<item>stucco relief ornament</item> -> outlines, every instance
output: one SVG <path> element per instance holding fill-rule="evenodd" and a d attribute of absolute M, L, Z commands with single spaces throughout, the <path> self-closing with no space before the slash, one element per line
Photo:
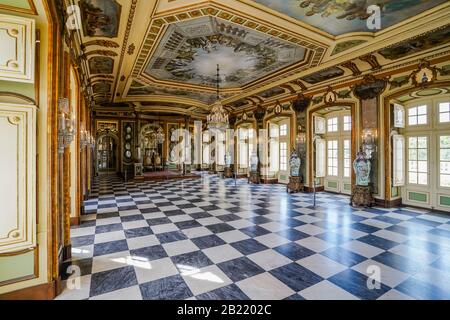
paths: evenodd
<path fill-rule="evenodd" d="M 291 154 L 289 163 L 290 165 L 290 176 L 293 177 L 298 177 L 300 174 L 301 159 L 300 159 L 296 150 L 294 149 Z"/>
<path fill-rule="evenodd" d="M 356 158 L 353 163 L 353 167 L 356 177 L 356 182 L 357 186 L 368 186 L 370 182 L 371 163 L 369 159 L 367 157 L 365 152 L 360 149 L 360 150 L 357 154 Z"/>

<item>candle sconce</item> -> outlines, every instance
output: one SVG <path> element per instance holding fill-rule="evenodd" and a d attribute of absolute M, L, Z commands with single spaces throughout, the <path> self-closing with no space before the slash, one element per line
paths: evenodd
<path fill-rule="evenodd" d="M 365 129 L 364 131 L 363 129 L 362 140 L 362 148 L 366 155 L 367 159 L 372 159 L 373 153 L 376 153 L 377 149 L 376 144 L 377 133 L 376 130 L 372 129 Z"/>
<path fill-rule="evenodd" d="M 74 115 L 70 113 L 69 102 L 68 98 L 59 98 L 58 101 L 58 153 L 63 155 L 65 148 L 69 147 L 71 143 L 74 139 L 76 133 L 75 120 Z"/>

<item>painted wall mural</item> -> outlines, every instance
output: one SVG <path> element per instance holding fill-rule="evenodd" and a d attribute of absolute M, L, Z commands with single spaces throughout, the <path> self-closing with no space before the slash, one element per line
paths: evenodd
<path fill-rule="evenodd" d="M 366 40 L 349 40 L 351 41 L 347 41 L 339 43 L 336 45 L 331 54 L 331 56 L 348 50 L 360 44 L 367 42 Z"/>
<path fill-rule="evenodd" d="M 390 47 L 385 48 L 377 52 L 385 58 L 392 60 L 398 59 L 409 55 L 415 53 L 440 45 L 450 42 L 450 26 L 447 26 L 441 29 L 425 35 L 403 41 Z"/>
<path fill-rule="evenodd" d="M 382 29 L 386 28 L 419 14 L 429 9 L 446 2 L 448 0 L 328 0 L 285 0 L 281 1 L 265 0 L 253 0 L 268 7 L 323 30 L 332 35 L 338 35 L 351 32 L 373 32 L 367 28 L 366 21 L 368 17 L 367 11 L 367 7 L 371 5 L 379 5 L 381 8 L 381 23 Z"/>
<path fill-rule="evenodd" d="M 115 0 L 81 0 L 80 5 L 84 35 L 91 37 L 97 36 L 102 37 L 111 37 L 109 38 L 117 37 L 120 21 L 121 7 Z"/>
<path fill-rule="evenodd" d="M 208 17 L 201 18 L 170 25 L 159 45 L 155 53 L 150 60 L 145 70 L 147 74 L 158 79 L 169 80 L 212 87 L 216 86 L 216 67 L 218 63 L 221 67 L 221 88 L 228 88 L 239 87 L 304 59 L 306 50 L 302 47 L 272 37 L 230 22 L 226 22 L 216 18 Z"/>
<path fill-rule="evenodd" d="M 344 72 L 341 68 L 337 67 L 332 67 L 317 72 L 305 77 L 301 78 L 303 80 L 311 84 L 314 84 L 327 80 L 340 76 L 344 74 Z"/>
<path fill-rule="evenodd" d="M 107 57 L 103 57 L 97 56 L 98 57 L 93 57 L 89 59 L 89 65 L 90 73 L 93 74 L 111 74 L 113 73 L 114 61 L 112 58 Z"/>

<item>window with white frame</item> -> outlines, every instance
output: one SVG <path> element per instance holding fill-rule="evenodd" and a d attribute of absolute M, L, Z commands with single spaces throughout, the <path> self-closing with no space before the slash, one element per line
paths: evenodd
<path fill-rule="evenodd" d="M 282 171 L 286 171 L 287 169 L 287 143 L 285 142 L 281 142 L 280 145 L 280 170 Z"/>
<path fill-rule="evenodd" d="M 240 128 L 239 131 L 239 167 L 243 168 L 247 168 L 248 164 L 248 160 L 247 145 L 246 140 L 248 135 L 247 134 L 248 132 L 246 128 Z"/>
<path fill-rule="evenodd" d="M 325 160 L 326 156 L 326 140 L 322 139 L 316 139 L 316 177 L 321 178 L 325 177 L 326 173 L 326 164 Z"/>
<path fill-rule="evenodd" d="M 426 125 L 427 123 L 427 105 L 423 105 L 414 107 L 408 109 L 408 124 L 409 126 L 422 125 Z"/>
<path fill-rule="evenodd" d="M 338 117 L 332 117 L 327 120 L 327 132 L 337 132 L 338 130 Z"/>
<path fill-rule="evenodd" d="M 327 143 L 327 150 L 328 148 L 327 155 L 327 175 L 330 176 L 338 176 L 338 140 L 328 140 Z"/>
<path fill-rule="evenodd" d="M 439 123 L 446 123 L 450 122 L 450 102 L 442 102 L 444 103 L 439 103 Z"/>
<path fill-rule="evenodd" d="M 405 167 L 405 138 L 401 135 L 394 135 L 393 138 L 393 186 L 397 187 L 398 186 L 404 186 L 405 182 L 405 173 L 404 175 Z"/>
<path fill-rule="evenodd" d="M 280 135 L 281 136 L 286 136 L 287 134 L 287 126 L 288 128 L 287 124 L 283 124 L 281 125 L 280 126 L 280 131 L 279 129 Z"/>
<path fill-rule="evenodd" d="M 344 162 L 343 164 L 344 172 L 344 178 L 349 178 L 351 174 L 351 144 L 349 139 L 345 139 L 344 142 L 343 158 Z"/>
<path fill-rule="evenodd" d="M 439 141 L 440 145 L 440 170 L 439 168 L 440 175 L 439 179 L 441 187 L 445 187 L 450 188 L 450 135 L 444 135 L 440 137 Z"/>
<path fill-rule="evenodd" d="M 351 116 L 344 116 L 343 119 L 343 130 L 346 131 L 351 131 L 352 123 Z"/>
<path fill-rule="evenodd" d="M 417 137 L 408 137 L 408 182 L 411 184 L 424 185 L 428 185 L 428 138 L 425 136 L 421 136 Z"/>

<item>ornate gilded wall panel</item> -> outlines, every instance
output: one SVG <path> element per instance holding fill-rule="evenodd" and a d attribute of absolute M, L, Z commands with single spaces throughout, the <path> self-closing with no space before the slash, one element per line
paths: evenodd
<path fill-rule="evenodd" d="M 1 153 L 0 178 L 0 202 L 2 206 L 0 213 L 0 255 L 18 252 L 36 247 L 35 190 L 35 162 L 36 156 L 35 152 L 36 131 L 35 124 L 36 120 L 35 107 L 10 104 L 0 104 L 0 147 Z"/>
<path fill-rule="evenodd" d="M 34 82 L 34 69 L 35 57 L 34 53 L 35 47 L 35 25 L 34 20 L 20 17 L 0 14 L 0 41 L 1 45 L 0 56 L 0 80 L 14 81 L 19 82 Z"/>

